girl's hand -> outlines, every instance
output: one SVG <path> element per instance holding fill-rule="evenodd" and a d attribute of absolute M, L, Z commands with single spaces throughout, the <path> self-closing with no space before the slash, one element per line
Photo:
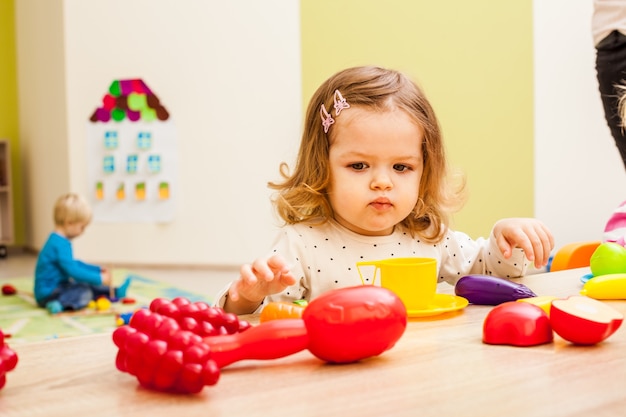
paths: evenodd
<path fill-rule="evenodd" d="M 282 257 L 277 254 L 267 259 L 257 259 L 251 264 L 244 264 L 240 270 L 240 277 L 230 285 L 227 298 L 224 308 L 227 312 L 232 312 L 236 314 L 245 314 L 252 313 L 260 304 L 266 296 L 281 292 L 288 286 L 295 284 L 296 280 L 289 270 L 288 266 Z"/>
<path fill-rule="evenodd" d="M 547 265 L 551 252 L 554 246 L 554 239 L 550 231 L 541 221 L 530 218 L 509 218 L 500 220 L 494 225 L 493 232 L 498 246 L 507 260 L 512 254 L 513 248 L 518 247 L 523 249 L 529 261 L 533 261 L 537 269 Z"/>

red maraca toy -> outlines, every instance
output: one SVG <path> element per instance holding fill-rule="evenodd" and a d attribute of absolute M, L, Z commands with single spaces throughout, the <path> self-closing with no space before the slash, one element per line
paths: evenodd
<path fill-rule="evenodd" d="M 406 328 L 407 318 L 405 306 L 394 293 L 384 288 L 372 286 L 360 286 L 335 290 L 324 294 L 312 301 L 304 311 L 302 319 L 275 320 L 224 335 L 202 337 L 190 331 L 181 330 L 176 320 L 145 310 L 135 313 L 129 325 L 118 328 L 112 336 L 119 349 L 116 365 L 118 369 L 136 376 L 142 385 L 152 389 L 176 392 L 194 393 L 202 390 L 203 386 L 217 383 L 220 368 L 242 359 L 273 359 L 289 355 L 305 349 L 324 361 L 335 363 L 348 363 L 378 355 L 394 346 Z"/>
<path fill-rule="evenodd" d="M 9 348 L 8 344 L 5 343 L 4 338 L 4 334 L 0 329 L 0 389 L 2 389 L 6 383 L 6 373 L 12 370 L 16 367 L 18 360 L 18 356 L 14 351 Z"/>

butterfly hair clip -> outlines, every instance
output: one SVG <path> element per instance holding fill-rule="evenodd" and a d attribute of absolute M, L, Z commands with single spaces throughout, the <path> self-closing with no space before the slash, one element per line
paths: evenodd
<path fill-rule="evenodd" d="M 340 90 L 335 90 L 334 97 L 334 103 L 335 113 L 337 117 L 343 109 L 351 108 L 350 107 L 346 100 L 339 91 Z"/>
<path fill-rule="evenodd" d="M 322 104 L 320 110 L 320 115 L 322 120 L 322 124 L 324 129 L 324 133 L 328 133 L 330 126 L 331 125 L 335 122 L 331 115 L 328 113 L 324 105 L 325 104 Z"/>
<path fill-rule="evenodd" d="M 337 116 L 345 109 L 350 108 L 350 104 L 347 101 L 338 90 L 335 90 L 334 97 L 333 99 L 334 103 L 335 115 Z M 328 112 L 325 107 L 322 103 L 320 110 L 320 114 L 322 122 L 322 125 L 324 129 L 324 133 L 328 133 L 330 127 L 335 121 L 329 112 Z"/>

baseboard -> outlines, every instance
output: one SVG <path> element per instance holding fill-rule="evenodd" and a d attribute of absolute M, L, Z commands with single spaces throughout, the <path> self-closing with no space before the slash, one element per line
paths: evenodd
<path fill-rule="evenodd" d="M 226 272 L 231 271 L 239 271 L 241 265 L 229 264 L 183 264 L 143 263 L 121 262 L 102 262 L 95 260 L 89 260 L 88 262 L 117 269 L 150 269 L 173 270 L 177 269 L 196 270 L 201 270 L 222 271 Z M 7 246 L 8 256 L 27 255 L 32 255 L 37 256 L 40 250 L 27 246 Z"/>

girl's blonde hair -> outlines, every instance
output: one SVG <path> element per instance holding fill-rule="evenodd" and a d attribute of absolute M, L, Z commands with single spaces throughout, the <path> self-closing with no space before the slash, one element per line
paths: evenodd
<path fill-rule="evenodd" d="M 68 193 L 59 197 L 55 203 L 53 216 L 55 225 L 59 226 L 63 226 L 67 224 L 78 223 L 88 223 L 91 221 L 92 213 L 89 203 L 80 195 L 73 193 Z"/>
<path fill-rule="evenodd" d="M 334 92 L 338 90 L 349 105 L 381 112 L 397 108 L 406 112 L 424 131 L 423 146 L 424 168 L 419 187 L 419 199 L 411 214 L 400 223 L 411 233 L 428 242 L 440 242 L 447 230 L 452 212 L 464 203 L 465 179 L 460 175 L 461 182 L 449 182 L 447 163 L 439 125 L 433 109 L 419 87 L 405 75 L 397 71 L 371 66 L 351 68 L 338 72 L 323 83 L 312 96 L 307 109 L 303 134 L 294 172 L 290 176 L 287 164 L 283 162 L 279 168 L 284 181 L 280 183 L 269 182 L 269 187 L 278 191 L 273 201 L 280 217 L 288 224 L 304 222 L 323 223 L 335 216 L 327 192 L 330 182 L 329 152 L 334 130 L 332 125 L 326 135 L 319 111 L 322 103 L 326 109 L 333 109 Z"/>

